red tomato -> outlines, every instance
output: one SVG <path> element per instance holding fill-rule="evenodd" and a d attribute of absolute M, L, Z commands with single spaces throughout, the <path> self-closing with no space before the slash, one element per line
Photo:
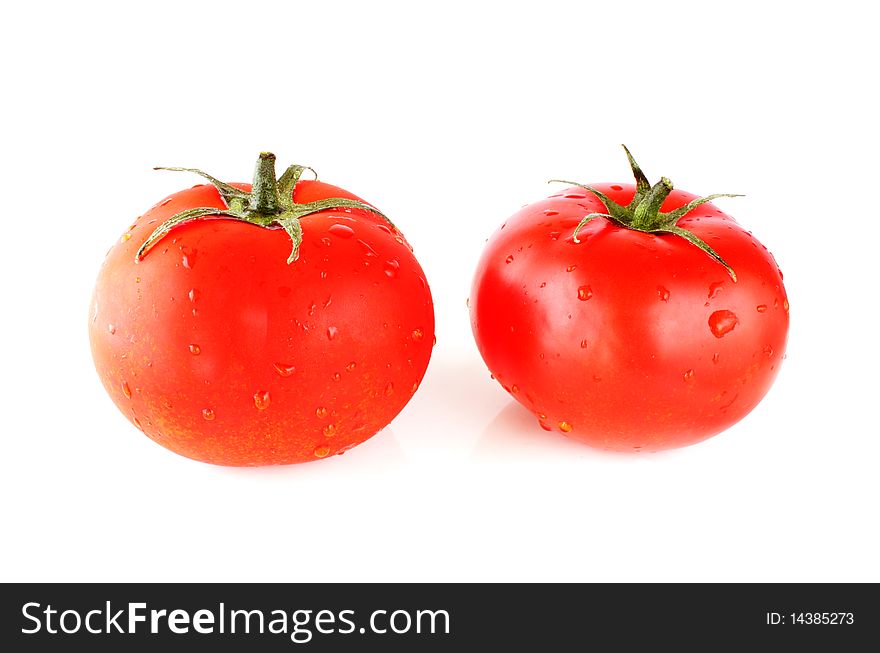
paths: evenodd
<path fill-rule="evenodd" d="M 642 211 L 641 231 L 626 225 L 626 211 L 616 219 L 594 216 L 574 238 L 576 228 L 589 214 L 609 214 L 608 208 L 595 193 L 578 184 L 522 209 L 510 218 L 489 240 L 477 269 L 470 298 L 471 325 L 481 354 L 493 375 L 513 397 L 534 413 L 542 426 L 597 447 L 615 450 L 656 450 L 693 444 L 728 428 L 752 410 L 770 388 L 785 353 L 790 309 L 781 273 L 769 251 L 730 217 L 709 203 L 700 204 L 672 222 L 663 222 L 663 215 Z M 672 189 L 667 179 L 651 189 L 633 160 L 641 198 L 668 213 L 698 199 L 694 194 Z M 599 184 L 592 186 L 614 204 L 627 205 L 638 192 L 632 184 Z M 710 248 L 707 254 L 681 234 L 649 229 L 656 226 L 685 228 Z"/>
<path fill-rule="evenodd" d="M 216 215 L 180 224 L 166 232 L 138 261 L 138 253 L 156 227 L 182 211 L 202 206 L 222 210 L 230 205 L 212 185 L 201 185 L 173 194 L 138 218 L 108 253 L 94 290 L 89 333 L 96 367 L 105 388 L 124 415 L 153 440 L 182 455 L 210 463 L 235 466 L 299 463 L 341 453 L 369 438 L 392 420 L 415 393 L 430 358 L 434 333 L 433 304 L 424 273 L 400 232 L 351 193 L 319 181 L 295 181 L 290 195 L 297 206 L 333 197 L 336 207 L 301 216 L 302 240 L 296 261 L 288 262 L 292 246 L 290 234 L 263 218 L 263 226 Z M 248 184 L 236 184 L 230 189 L 251 190 Z M 275 184 L 273 156 L 271 178 L 263 186 Z M 240 210 L 247 198 L 233 198 Z"/>

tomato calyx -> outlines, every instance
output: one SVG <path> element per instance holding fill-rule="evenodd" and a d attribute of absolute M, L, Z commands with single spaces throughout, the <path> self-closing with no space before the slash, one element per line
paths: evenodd
<path fill-rule="evenodd" d="M 672 234 L 683 238 L 700 249 L 709 256 L 725 267 L 732 280 L 736 282 L 737 278 L 733 269 L 714 249 L 692 232 L 677 225 L 677 221 L 699 206 L 720 197 L 742 197 L 737 194 L 714 194 L 693 200 L 680 208 L 665 213 L 660 211 L 663 202 L 673 189 L 673 184 L 666 176 L 652 186 L 627 147 L 623 145 L 636 182 L 636 193 L 628 205 L 621 205 L 591 186 L 571 181 L 553 179 L 550 183 L 564 183 L 580 187 L 594 194 L 606 209 L 607 213 L 593 212 L 584 217 L 575 228 L 572 241 L 579 244 L 578 234 L 584 226 L 596 217 L 603 217 L 623 228 L 649 233 Z"/>
<path fill-rule="evenodd" d="M 293 199 L 294 190 L 302 175 L 307 170 L 311 171 L 317 180 L 317 173 L 308 166 L 292 165 L 276 180 L 275 155 L 264 151 L 258 158 L 251 192 L 246 192 L 221 181 L 198 169 L 173 167 L 157 167 L 153 169 L 196 173 L 208 180 L 219 192 L 225 208 L 207 207 L 196 207 L 185 210 L 171 217 L 157 228 L 137 251 L 136 260 L 140 261 L 153 246 L 177 226 L 195 220 L 209 218 L 222 218 L 238 220 L 266 228 L 283 228 L 292 240 L 292 251 L 286 262 L 292 264 L 298 257 L 302 236 L 301 217 L 329 209 L 350 208 L 366 210 L 377 214 L 393 225 L 387 217 L 377 209 L 360 201 L 346 198 L 328 198 L 307 203 L 296 203 Z"/>

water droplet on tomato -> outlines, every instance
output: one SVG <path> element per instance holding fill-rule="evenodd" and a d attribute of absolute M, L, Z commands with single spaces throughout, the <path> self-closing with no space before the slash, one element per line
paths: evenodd
<path fill-rule="evenodd" d="M 768 309 L 767 305 L 763 304 L 759 304 L 756 308 L 757 311 L 761 313 L 766 312 Z"/>
<path fill-rule="evenodd" d="M 714 355 L 713 353 L 712 362 L 716 365 L 719 361 L 720 356 L 719 353 L 715 353 Z"/>
<path fill-rule="evenodd" d="M 327 335 L 328 339 L 333 340 L 336 336 L 338 332 L 338 331 L 337 327 L 333 326 L 329 326 L 327 329 Z"/>
<path fill-rule="evenodd" d="M 356 362 L 352 361 L 345 366 L 346 371 L 351 372 L 356 368 Z"/>
<path fill-rule="evenodd" d="M 127 382 L 123 381 L 121 385 L 121 388 L 123 393 L 125 397 L 129 399 L 132 397 L 132 393 L 129 385 Z"/>
<path fill-rule="evenodd" d="M 362 239 L 358 239 L 357 241 L 359 245 L 363 248 L 366 256 L 369 257 L 376 257 L 378 256 L 376 252 L 372 246 L 368 243 Z"/>
<path fill-rule="evenodd" d="M 506 263 L 508 264 L 512 263 L 514 259 L 513 255 L 508 255 L 508 256 L 505 260 Z"/>
<path fill-rule="evenodd" d="M 575 265 L 569 265 L 566 269 L 567 272 L 571 272 L 575 270 L 577 266 Z"/>
<path fill-rule="evenodd" d="M 711 300 L 718 295 L 724 284 L 724 282 L 720 281 L 711 283 L 708 290 L 708 294 L 707 298 Z"/>
<path fill-rule="evenodd" d="M 587 285 L 578 288 L 577 296 L 580 301 L 586 301 L 590 299 L 593 295 L 591 288 Z"/>
<path fill-rule="evenodd" d="M 320 239 L 322 240 L 321 241 L 324 245 L 328 247 L 331 246 L 332 241 L 331 240 L 330 238 L 324 237 Z"/>
<path fill-rule="evenodd" d="M 518 385 L 514 384 L 510 387 L 510 393 L 513 394 L 517 394 L 519 391 Z"/>
<path fill-rule="evenodd" d="M 724 336 L 735 328 L 739 321 L 737 317 L 732 311 L 726 310 L 720 310 L 712 313 L 709 318 L 708 323 L 711 331 L 716 338 L 720 338 Z"/>
<path fill-rule="evenodd" d="M 392 235 L 392 233 L 391 228 L 384 224 L 377 224 L 376 227 L 387 234 Z"/>
<path fill-rule="evenodd" d="M 215 414 L 213 410 L 209 408 L 206 408 L 202 410 L 202 415 L 205 420 L 210 421 L 211 421 L 215 419 Z"/>
<path fill-rule="evenodd" d="M 183 267 L 190 270 L 193 268 L 195 261 L 195 252 L 187 253 L 182 254 L 182 261 Z"/>
<path fill-rule="evenodd" d="M 580 346 L 582 349 L 586 349 L 588 345 L 588 341 L 586 339 L 582 339 L 580 343 Z"/>
<path fill-rule="evenodd" d="M 329 455 L 330 451 L 329 447 L 325 445 L 322 445 L 315 448 L 313 453 L 315 457 L 319 458 L 323 458 Z"/>
<path fill-rule="evenodd" d="M 113 324 L 108 324 L 108 330 L 111 335 L 115 334 L 116 332 L 116 326 Z"/>
<path fill-rule="evenodd" d="M 325 419 L 329 414 L 329 410 L 325 407 L 318 407 L 315 412 L 316 416 L 320 419 Z"/>
<path fill-rule="evenodd" d="M 554 210 L 544 210 L 543 213 L 546 216 L 554 216 L 559 214 L 559 212 Z"/>
<path fill-rule="evenodd" d="M 564 198 L 569 199 L 586 199 L 586 195 L 580 194 L 568 194 L 564 196 Z"/>
<path fill-rule="evenodd" d="M 270 404 L 270 393 L 267 391 L 258 391 L 253 395 L 253 399 L 255 407 L 259 410 L 264 410 L 268 408 Z"/>
<path fill-rule="evenodd" d="M 199 355 L 201 352 L 200 346 L 196 344 L 191 344 L 187 347 L 192 355 Z"/>
<path fill-rule="evenodd" d="M 340 381 L 341 379 L 341 375 L 339 372 L 335 372 L 333 375 L 333 380 L 336 381 Z"/>
<path fill-rule="evenodd" d="M 123 243 L 127 241 L 131 238 L 131 234 L 129 233 L 124 233 L 121 238 L 121 242 L 123 242 Z"/>
<path fill-rule="evenodd" d="M 320 278 L 322 279 L 326 279 L 328 276 L 328 272 L 326 271 L 321 271 L 320 274 Z"/>
<path fill-rule="evenodd" d="M 559 429 L 564 433 L 568 433 L 572 431 L 573 427 L 566 421 L 560 421 L 558 424 Z"/>
<path fill-rule="evenodd" d="M 418 341 L 422 340 L 423 336 L 423 333 L 421 329 L 417 328 L 412 331 L 412 332 L 411 336 L 413 341 Z"/>
<path fill-rule="evenodd" d="M 400 265 L 398 261 L 394 259 L 386 261 L 384 269 L 385 274 L 390 278 L 396 278 Z"/>
<path fill-rule="evenodd" d="M 386 386 L 384 390 L 384 391 L 385 396 L 390 396 L 392 395 L 394 391 L 394 387 L 392 382 L 389 382 Z"/>
<path fill-rule="evenodd" d="M 553 231 L 555 232 L 550 232 L 549 235 L 550 239 L 555 241 L 559 239 L 559 238 L 561 234 L 560 232 Z"/>
<path fill-rule="evenodd" d="M 434 335 L 432 341 L 432 347 L 436 346 L 437 342 L 437 338 L 436 335 Z"/>
<path fill-rule="evenodd" d="M 689 381 L 693 378 L 695 373 L 693 369 L 688 369 L 683 375 L 683 377 L 685 381 Z"/>
<path fill-rule="evenodd" d="M 657 293 L 660 300 L 664 302 L 668 302 L 670 295 L 670 291 L 662 286 L 657 286 Z"/>
<path fill-rule="evenodd" d="M 337 223 L 330 226 L 328 232 L 338 237 L 346 239 L 351 238 L 354 234 L 354 230 L 346 225 Z"/>
<path fill-rule="evenodd" d="M 762 348 L 762 350 L 765 355 L 769 358 L 773 356 L 774 351 L 772 347 L 773 346 L 768 345 Z"/>
<path fill-rule="evenodd" d="M 419 386 L 419 382 L 417 381 L 413 383 L 413 384 L 411 387 L 411 393 L 413 393 L 413 394 L 417 391 Z"/>
<path fill-rule="evenodd" d="M 787 299 L 783 300 L 783 307 L 786 313 L 790 312 L 789 311 L 789 303 Z"/>
<path fill-rule="evenodd" d="M 140 430 L 143 431 L 144 429 L 142 424 L 138 418 L 134 416 L 133 420 L 133 424 Z"/>
<path fill-rule="evenodd" d="M 546 431 L 551 431 L 552 429 L 550 426 L 540 419 L 539 418 L 538 422 L 541 428 Z"/>
<path fill-rule="evenodd" d="M 331 423 L 326 425 L 323 429 L 323 434 L 327 437 L 332 437 L 336 432 L 336 428 L 334 424 Z"/>
<path fill-rule="evenodd" d="M 278 375 L 285 378 L 291 376 L 295 371 L 295 366 L 282 363 L 274 363 L 273 366 Z"/>

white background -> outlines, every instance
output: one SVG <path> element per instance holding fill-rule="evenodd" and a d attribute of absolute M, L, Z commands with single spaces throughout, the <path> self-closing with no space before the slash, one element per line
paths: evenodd
<path fill-rule="evenodd" d="M 0 580 L 215 580 L 880 581 L 877 520 L 879 432 L 877 424 L 878 183 L 877 20 L 870 3 L 446 2 L 438 3 L 38 3 L 8 4 L 3 17 L 2 180 L 2 438 Z M 86 326 L 90 292 L 104 253 L 135 216 L 169 193 L 197 182 L 195 178 L 151 171 L 153 165 L 199 166 L 226 180 L 248 181 L 257 152 L 274 150 L 281 164 L 303 163 L 380 207 L 405 231 L 427 273 L 435 298 L 438 344 L 421 390 L 390 427 L 345 456 L 287 468 L 225 469 L 185 460 L 152 443 L 127 422 L 106 396 L 91 365 Z M 545 432 L 490 379 L 472 341 L 465 304 L 474 267 L 485 239 L 518 207 L 553 192 L 544 180 L 629 181 L 621 143 L 628 143 L 651 178 L 664 174 L 692 193 L 743 192 L 748 197 L 718 202 L 773 251 L 785 274 L 792 320 L 788 357 L 772 391 L 751 415 L 724 434 L 691 448 L 654 455 L 603 454 Z"/>

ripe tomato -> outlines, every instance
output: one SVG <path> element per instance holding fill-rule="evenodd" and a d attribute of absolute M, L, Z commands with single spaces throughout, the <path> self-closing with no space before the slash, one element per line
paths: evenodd
<path fill-rule="evenodd" d="M 138 218 L 109 251 L 95 287 L 89 326 L 94 362 L 105 388 L 124 415 L 153 440 L 182 455 L 210 463 L 238 466 L 297 463 L 339 454 L 369 438 L 392 420 L 415 393 L 430 358 L 434 334 L 433 302 L 423 271 L 401 233 L 374 209 L 343 189 L 317 181 L 298 179 L 305 168 L 293 165 L 276 184 L 273 155 L 263 154 L 258 165 L 253 194 L 249 184 L 226 185 L 216 180 L 173 194 Z"/>
<path fill-rule="evenodd" d="M 490 238 L 477 269 L 470 297 L 471 322 L 477 345 L 492 374 L 515 399 L 534 413 L 545 430 L 553 430 L 595 446 L 615 450 L 656 450 L 693 444 L 727 428 L 749 413 L 767 392 L 778 371 L 787 340 L 789 308 L 781 273 L 768 250 L 729 216 L 690 193 L 674 190 L 666 178 L 652 188 L 630 155 L 637 184 L 575 185 L 518 211 Z"/>

